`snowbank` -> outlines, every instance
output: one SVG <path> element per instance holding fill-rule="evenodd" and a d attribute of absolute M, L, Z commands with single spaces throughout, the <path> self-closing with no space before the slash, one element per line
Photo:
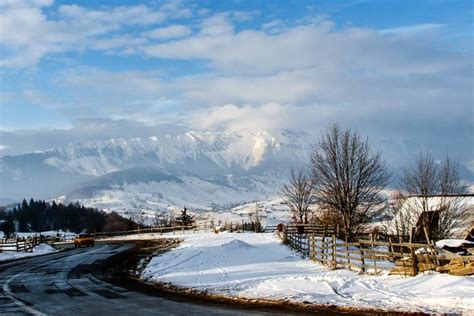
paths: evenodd
<path fill-rule="evenodd" d="M 184 236 L 184 242 L 177 248 L 153 258 L 143 272 L 143 278 L 151 281 L 162 282 L 169 282 L 176 285 L 228 296 L 282 300 L 288 300 L 294 302 L 308 302 L 316 304 L 333 304 L 344 307 L 371 308 L 404 311 L 413 311 L 433 313 L 474 313 L 474 278 L 453 276 L 435 273 L 426 274 L 415 277 L 362 275 L 346 270 L 331 270 L 321 265 L 302 258 L 279 241 L 273 234 L 229 233 L 216 234 L 208 233 L 197 233 Z"/>
<path fill-rule="evenodd" d="M 34 248 L 32 252 L 22 252 L 10 251 L 0 252 L 0 261 L 2 261 L 16 259 L 27 257 L 35 256 L 49 253 L 56 252 L 57 250 L 49 245 L 45 244 L 41 244 Z"/>
<path fill-rule="evenodd" d="M 443 239 L 445 240 L 440 240 L 436 242 L 436 246 L 442 248 L 445 246 L 452 247 L 460 247 L 464 244 L 474 244 L 474 242 L 466 240 L 460 239 Z"/>

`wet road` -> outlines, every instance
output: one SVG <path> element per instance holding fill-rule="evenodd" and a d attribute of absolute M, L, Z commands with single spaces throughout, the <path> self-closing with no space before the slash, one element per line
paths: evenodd
<path fill-rule="evenodd" d="M 74 249 L 44 256 L 31 258 L 4 264 L 0 264 L 0 315 L 127 315 L 188 315 L 192 314 L 223 315 L 266 315 L 268 314 L 257 310 L 245 310 L 217 305 L 211 305 L 204 303 L 182 302 L 145 294 L 119 287 L 95 278 L 88 269 L 91 265 L 99 263 L 113 255 L 132 248 L 133 244 L 98 244 L 92 248 Z"/>

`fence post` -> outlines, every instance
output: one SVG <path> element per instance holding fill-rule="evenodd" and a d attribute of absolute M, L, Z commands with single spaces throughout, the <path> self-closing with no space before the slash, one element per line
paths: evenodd
<path fill-rule="evenodd" d="M 328 249 L 326 247 L 325 241 L 327 229 L 327 225 L 325 223 L 324 229 L 322 241 L 322 259 L 323 263 L 329 264 L 328 263 L 328 257 L 327 252 L 328 254 Z"/>
<path fill-rule="evenodd" d="M 347 235 L 345 238 L 345 243 L 347 254 L 347 258 L 349 270 L 352 270 L 350 256 L 350 251 L 348 241 Z"/>
<path fill-rule="evenodd" d="M 438 254 L 436 250 L 434 241 L 432 239 L 430 244 L 434 258 L 434 260 L 436 264 L 436 266 L 440 266 L 440 263 L 438 258 Z"/>
<path fill-rule="evenodd" d="M 362 266 L 361 268 L 362 272 L 365 272 L 366 271 L 366 267 L 365 263 L 364 254 L 363 248 L 361 243 L 359 241 L 359 247 L 361 259 Z"/>
<path fill-rule="evenodd" d="M 414 249 L 412 245 L 410 245 L 410 248 L 412 260 L 412 275 L 415 276 L 417 275 L 418 271 L 418 264 L 417 257 L 415 253 Z"/>
<path fill-rule="evenodd" d="M 391 237 L 388 238 L 389 246 L 389 257 L 391 261 L 394 261 L 394 257 L 393 255 L 394 251 L 393 250 L 392 241 Z"/>
<path fill-rule="evenodd" d="M 297 241 L 298 246 L 298 250 L 301 254 L 302 252 L 302 234 L 298 234 L 298 243 Z"/>
<path fill-rule="evenodd" d="M 336 251 L 337 251 L 336 246 L 336 237 L 333 233 L 332 238 L 332 253 L 333 269 L 336 269 L 337 264 Z"/>
<path fill-rule="evenodd" d="M 374 246 L 374 238 L 372 233 L 370 234 L 371 242 L 371 248 L 372 252 L 371 256 L 373 261 L 374 271 L 375 269 L 375 274 L 377 274 L 377 268 L 375 251 Z"/>

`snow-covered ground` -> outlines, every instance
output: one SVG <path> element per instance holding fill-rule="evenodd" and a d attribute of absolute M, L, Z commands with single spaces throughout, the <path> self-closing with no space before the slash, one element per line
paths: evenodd
<path fill-rule="evenodd" d="M 436 273 L 428 273 L 414 277 L 361 275 L 347 270 L 333 270 L 304 258 L 281 243 L 274 234 L 233 233 L 224 233 L 218 234 L 199 232 L 176 237 L 183 238 L 183 242 L 177 248 L 153 258 L 143 272 L 142 277 L 147 280 L 158 282 L 169 282 L 176 285 L 228 296 L 233 296 L 252 299 L 256 298 L 276 300 L 288 300 L 294 302 L 309 302 L 315 304 L 332 304 L 345 307 L 370 308 L 404 311 L 415 311 L 433 313 L 455 313 L 474 314 L 474 277 L 462 277 Z"/>
<path fill-rule="evenodd" d="M 0 262 L 2 261 L 16 259 L 27 257 L 35 256 L 49 253 L 56 252 L 57 250 L 49 245 L 45 244 L 41 244 L 34 248 L 32 252 L 24 252 L 8 251 L 0 252 Z"/>

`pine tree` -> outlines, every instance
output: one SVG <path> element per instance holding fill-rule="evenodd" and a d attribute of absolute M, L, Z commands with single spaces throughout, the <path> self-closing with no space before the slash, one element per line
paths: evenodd
<path fill-rule="evenodd" d="M 181 211 L 181 215 L 175 219 L 181 226 L 187 226 L 192 225 L 195 221 L 194 222 L 194 217 L 188 214 L 187 212 L 187 208 L 185 208 Z"/>

